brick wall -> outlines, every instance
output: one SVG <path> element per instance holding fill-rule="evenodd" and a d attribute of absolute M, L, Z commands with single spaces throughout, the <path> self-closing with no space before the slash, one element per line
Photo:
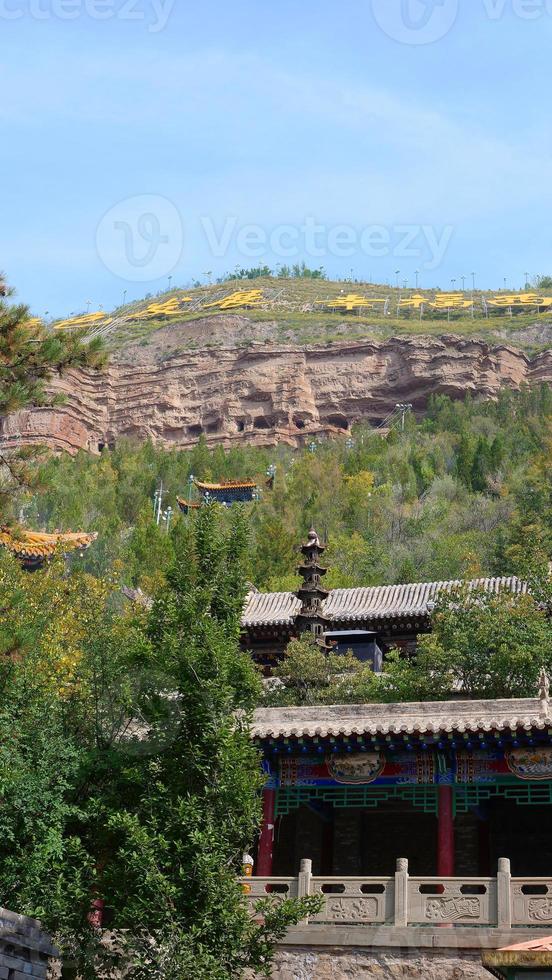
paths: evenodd
<path fill-rule="evenodd" d="M 57 952 L 41 929 L 41 925 L 37 920 L 18 915 L 0 908 L 0 980 L 44 980 L 47 975 L 49 963 L 57 956 Z"/>

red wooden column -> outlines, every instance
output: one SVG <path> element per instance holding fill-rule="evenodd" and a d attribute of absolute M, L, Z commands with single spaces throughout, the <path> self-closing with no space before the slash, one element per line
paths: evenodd
<path fill-rule="evenodd" d="M 455 877 L 455 850 L 453 804 L 453 788 L 448 786 L 439 786 L 438 791 L 438 877 Z"/>
<path fill-rule="evenodd" d="M 274 836 L 275 814 L 276 790 L 265 788 L 263 791 L 263 819 L 261 832 L 258 849 L 257 869 L 256 873 L 258 877 L 271 877 L 273 870 L 273 850 Z"/>

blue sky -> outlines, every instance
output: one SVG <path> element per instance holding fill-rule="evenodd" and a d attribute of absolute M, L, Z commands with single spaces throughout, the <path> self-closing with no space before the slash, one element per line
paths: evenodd
<path fill-rule="evenodd" d="M 110 307 L 168 286 L 222 274 L 236 267 L 302 261 L 333 274 L 383 282 L 404 281 L 445 288 L 476 271 L 478 286 L 494 288 L 522 286 L 525 274 L 552 273 L 550 229 L 551 178 L 550 67 L 552 0 L 320 0 L 300 3 L 239 0 L 198 4 L 167 0 L 0 0 L 1 170 L 0 268 L 37 314 L 65 315 L 87 308 Z"/>

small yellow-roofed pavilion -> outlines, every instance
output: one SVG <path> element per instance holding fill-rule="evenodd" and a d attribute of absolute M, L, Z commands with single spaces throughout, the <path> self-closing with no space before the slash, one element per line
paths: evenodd
<path fill-rule="evenodd" d="M 98 538 L 97 533 L 70 532 L 66 533 L 53 533 L 35 532 L 24 528 L 0 525 L 0 544 L 15 557 L 19 559 L 26 570 L 34 570 L 58 553 L 65 555 L 74 551 L 84 551 Z"/>

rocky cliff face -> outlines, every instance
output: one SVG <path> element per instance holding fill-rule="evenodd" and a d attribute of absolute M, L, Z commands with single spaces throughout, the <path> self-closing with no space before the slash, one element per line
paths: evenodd
<path fill-rule="evenodd" d="M 240 347 L 232 331 L 219 345 L 187 350 L 178 345 L 178 335 L 173 328 L 153 335 L 155 342 L 148 347 L 132 346 L 117 354 L 103 374 L 74 370 L 52 382 L 52 391 L 65 397 L 64 405 L 23 412 L 4 420 L 0 429 L 0 446 L 41 443 L 55 450 L 96 452 L 124 437 L 148 438 L 165 447 L 192 447 L 203 432 L 209 443 L 229 447 L 238 442 L 270 446 L 279 440 L 294 445 L 316 436 L 343 432 L 358 420 L 381 421 L 400 401 L 410 402 L 420 412 L 433 392 L 462 398 L 467 390 L 491 398 L 502 388 L 552 381 L 552 350 L 531 358 L 508 345 L 492 347 L 482 341 L 450 336 L 439 337 L 419 336 L 395 338 L 384 341 L 343 341 L 309 346 L 251 341 Z"/>

